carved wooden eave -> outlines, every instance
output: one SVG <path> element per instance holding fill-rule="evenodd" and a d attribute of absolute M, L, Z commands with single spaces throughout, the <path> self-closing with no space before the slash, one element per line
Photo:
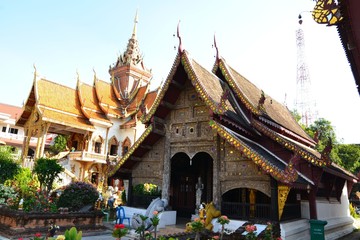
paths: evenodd
<path fill-rule="evenodd" d="M 173 78 L 179 65 L 181 61 L 181 57 L 179 53 L 178 53 L 175 58 L 174 62 L 168 76 L 166 80 L 160 89 L 159 88 L 158 94 L 153 104 L 148 113 L 144 114 L 140 117 L 140 121 L 145 124 L 150 121 L 151 118 L 155 113 L 157 109 L 164 97 L 169 87 L 172 83 L 173 82 Z"/>
<path fill-rule="evenodd" d="M 280 132 L 283 134 L 287 135 L 292 138 L 307 146 L 315 147 L 315 145 L 316 141 L 310 141 L 289 130 L 282 126 L 278 124 L 273 121 L 261 116 L 259 116 L 258 119 L 259 120 L 269 126 L 270 126 L 270 128 L 276 129 L 276 131 Z"/>
<path fill-rule="evenodd" d="M 288 140 L 279 134 L 258 121 L 253 119 L 252 124 L 256 129 L 279 144 L 289 150 L 300 155 L 303 159 L 312 164 L 316 166 L 324 167 L 328 165 L 328 161 L 323 160 L 325 159 L 320 158 L 300 147 L 299 145 L 292 142 Z"/>
<path fill-rule="evenodd" d="M 266 159 L 261 155 L 259 154 L 246 144 L 233 136 L 229 131 L 215 121 L 210 121 L 209 125 L 219 136 L 225 140 L 231 145 L 237 149 L 243 156 L 251 160 L 266 173 L 271 175 L 272 177 L 281 182 L 288 184 L 290 184 L 296 181 L 298 177 L 298 173 L 293 167 L 292 165 L 287 165 L 285 169 L 283 170 L 272 164 Z"/>

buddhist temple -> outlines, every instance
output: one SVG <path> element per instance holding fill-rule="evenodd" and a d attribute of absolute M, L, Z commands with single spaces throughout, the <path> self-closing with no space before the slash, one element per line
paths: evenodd
<path fill-rule="evenodd" d="M 349 205 L 347 197 L 354 183 L 358 182 L 358 178 L 332 162 L 330 157 L 331 143 L 321 153 L 315 150 L 317 140 L 310 137 L 300 126 L 286 107 L 261 90 L 228 64 L 219 53 L 215 39 L 216 57 L 213 68 L 209 70 L 200 65 L 183 46 L 178 28 L 179 46 L 173 64 L 165 81 L 156 91 L 150 91 L 151 72 L 145 66 L 138 44 L 136 32 L 137 22 L 136 16 L 133 31 L 126 50 L 109 69 L 111 82 L 98 79 L 95 73 L 92 86 L 81 82 L 79 75 L 75 90 L 38 77 L 35 70 L 33 85 L 17 125 L 24 127 L 28 139 L 34 136 L 39 138 L 35 154 L 36 159 L 44 155 L 44 137 L 47 132 L 69 135 L 69 152 L 62 161 L 71 179 L 88 180 L 102 189 L 104 185 L 122 187 L 128 191 L 128 205 L 132 205 L 132 188 L 138 184 L 151 183 L 160 187 L 162 196 L 169 204 L 168 208 L 176 211 L 178 217 L 190 218 L 197 206 L 196 191 L 201 188 L 200 201 L 214 204 L 225 215 L 234 220 L 280 222 L 281 236 L 285 239 L 309 239 L 309 219 L 327 220 L 327 239 L 333 239 L 352 231 L 352 220 L 348 213 Z M 24 149 L 28 148 L 28 141 L 24 139 Z"/>
<path fill-rule="evenodd" d="M 68 137 L 68 152 L 62 153 L 62 163 L 66 169 L 65 183 L 74 180 L 87 180 L 102 188 L 103 179 L 107 179 L 107 165 L 115 164 L 119 159 L 141 135 L 145 128 L 139 120 L 149 107 L 150 109 L 157 94 L 157 90 L 150 91 L 151 72 L 145 67 L 136 36 L 137 16 L 135 16 L 134 29 L 126 49 L 122 55 L 109 67 L 110 82 L 98 79 L 94 70 L 93 84 L 90 85 L 81 81 L 78 74 L 76 88 L 71 88 L 40 77 L 35 69 L 33 84 L 29 96 L 24 104 L 23 111 L 18 118 L 16 125 L 24 128 L 25 134 L 23 157 L 25 162 L 31 137 L 38 137 L 34 159 L 44 156 L 45 137 L 47 133 L 61 134 Z"/>
<path fill-rule="evenodd" d="M 148 127 L 115 166 L 111 166 L 109 176 L 125 177 L 124 172 L 128 172 L 133 186 L 142 183 L 150 182 L 161 186 L 162 198 L 168 200 L 171 209 L 176 210 L 178 216 L 190 218 L 196 207 L 196 190 L 200 182 L 202 187 L 201 202 L 213 202 L 226 215 L 232 219 L 272 221 L 280 221 L 282 236 L 286 239 L 309 239 L 309 219 L 327 219 L 330 239 L 337 239 L 339 232 L 348 233 L 352 231 L 352 220 L 348 213 L 348 194 L 357 178 L 331 161 L 330 152 L 332 147 L 330 143 L 321 153 L 315 150 L 317 140 L 312 138 L 301 128 L 287 108 L 257 87 L 228 64 L 218 53 L 212 71 L 201 66 L 181 44 L 181 38 L 178 34 L 179 42 L 178 52 L 166 80 L 160 89 L 153 106 L 139 118 Z"/>

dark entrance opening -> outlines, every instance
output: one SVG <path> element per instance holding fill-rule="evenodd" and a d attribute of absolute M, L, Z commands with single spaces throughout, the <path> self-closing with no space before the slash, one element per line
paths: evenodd
<path fill-rule="evenodd" d="M 253 219 L 270 219 L 271 203 L 271 198 L 259 191 L 254 189 L 244 188 L 239 188 L 228 191 L 222 197 L 222 201 L 221 205 L 222 213 L 233 219 L 240 219 L 244 220 Z"/>
<path fill-rule="evenodd" d="M 196 202 L 196 185 L 200 177 L 203 184 L 201 199 L 201 202 L 210 202 L 212 199 L 213 173 L 212 171 L 213 167 L 213 162 L 211 156 L 203 151 L 195 155 L 191 160 L 188 155 L 184 153 L 176 153 L 171 160 L 171 179 L 170 200 L 170 204 L 174 210 L 177 210 L 177 216 L 191 218 L 191 214 L 195 214 Z"/>

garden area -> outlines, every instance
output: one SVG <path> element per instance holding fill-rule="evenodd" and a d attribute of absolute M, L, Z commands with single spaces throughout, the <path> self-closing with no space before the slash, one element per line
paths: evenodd
<path fill-rule="evenodd" d="M 37 159 L 35 164 L 33 170 L 21 167 L 20 163 L 13 159 L 9 148 L 5 146 L 0 146 L 0 235 L 13 238 L 20 238 L 38 235 L 36 239 L 43 239 L 54 236 L 57 231 L 65 234 L 67 229 L 69 234 L 72 227 L 82 230 L 98 230 L 106 228 L 102 225 L 103 215 L 101 211 L 94 209 L 95 204 L 99 198 L 99 193 L 93 185 L 85 182 L 73 182 L 66 186 L 58 188 L 59 174 L 63 171 L 63 167 L 57 163 L 57 159 L 41 158 Z M 72 235 L 75 230 L 71 230 Z"/>

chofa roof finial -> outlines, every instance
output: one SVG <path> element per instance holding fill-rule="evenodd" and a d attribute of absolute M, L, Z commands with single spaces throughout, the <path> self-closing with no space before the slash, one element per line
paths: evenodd
<path fill-rule="evenodd" d="M 220 57 L 217 45 L 216 40 L 216 35 L 214 32 L 214 45 L 216 52 L 216 60 L 217 62 L 220 58 Z"/>
<path fill-rule="evenodd" d="M 182 53 L 183 51 L 182 40 L 181 39 L 179 30 L 180 20 L 179 20 L 177 28 L 177 36 L 179 40 L 179 44 L 178 49 L 179 53 Z"/>

